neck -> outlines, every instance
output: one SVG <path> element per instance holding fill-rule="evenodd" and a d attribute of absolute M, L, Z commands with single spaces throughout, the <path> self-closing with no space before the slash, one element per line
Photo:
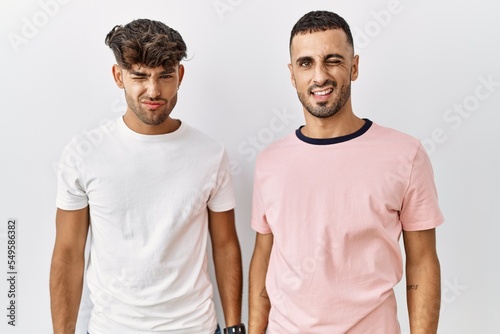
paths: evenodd
<path fill-rule="evenodd" d="M 180 127 L 181 123 L 179 119 L 173 119 L 169 117 L 162 123 L 157 125 L 149 125 L 144 123 L 131 113 L 126 112 L 123 118 L 125 123 L 131 130 L 140 134 L 149 135 L 157 135 L 170 133 L 176 131 Z"/>
<path fill-rule="evenodd" d="M 340 112 L 328 118 L 317 118 L 305 110 L 304 112 L 306 124 L 301 130 L 302 134 L 310 138 L 322 139 L 327 138 L 333 138 L 348 135 L 353 133 L 360 129 L 364 125 L 365 121 L 356 116 L 350 111 L 349 113 L 345 112 Z"/>

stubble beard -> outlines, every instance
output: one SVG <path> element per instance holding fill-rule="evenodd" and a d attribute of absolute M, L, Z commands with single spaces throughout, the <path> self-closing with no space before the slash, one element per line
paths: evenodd
<path fill-rule="evenodd" d="M 314 86 L 308 89 L 308 96 L 302 93 L 297 92 L 299 100 L 303 106 L 309 113 L 315 117 L 320 118 L 328 118 L 333 116 L 339 112 L 342 109 L 349 99 L 351 94 L 351 85 L 350 83 L 347 85 L 342 85 L 338 93 L 338 97 L 332 102 L 334 103 L 328 106 L 328 102 L 318 102 L 315 106 L 310 102 L 309 97 L 313 88 L 320 88 L 322 87 Z M 333 93 L 337 90 L 338 84 L 335 82 L 328 82 L 323 85 L 331 84 L 334 90 Z"/>
<path fill-rule="evenodd" d="M 138 103 L 125 92 L 126 102 L 128 106 L 134 113 L 140 121 L 147 125 L 159 125 L 164 123 L 169 117 L 171 112 L 175 106 L 177 101 L 177 94 L 169 100 L 161 98 L 153 98 L 155 99 L 140 97 Z M 151 101 L 159 101 L 164 102 L 164 105 L 160 108 L 154 111 L 151 111 L 142 105 L 140 101 L 144 100 Z"/>

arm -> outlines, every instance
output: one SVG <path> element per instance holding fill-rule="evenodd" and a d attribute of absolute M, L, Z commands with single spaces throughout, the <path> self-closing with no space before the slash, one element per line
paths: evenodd
<path fill-rule="evenodd" d="M 234 210 L 222 212 L 216 212 L 209 210 L 209 230 L 212 244 L 213 258 L 218 288 L 224 314 L 225 322 L 227 327 L 239 325 L 241 321 L 242 287 L 242 267 L 241 252 L 235 226 Z"/>
<path fill-rule="evenodd" d="M 441 291 L 440 284 L 440 266 L 436 250 L 435 228 L 430 230 L 409 232 L 404 230 L 403 234 L 406 257 L 407 300 L 410 324 L 410 329 L 412 334 L 433 334 L 437 333 L 440 307 Z"/>
<path fill-rule="evenodd" d="M 273 244 L 273 234 L 263 234 L 257 233 L 256 238 L 254 251 L 250 266 L 249 293 L 249 334 L 261 334 L 265 333 L 267 327 L 269 314 L 271 306 L 269 298 L 266 290 L 265 283 L 268 267 L 270 255 Z"/>
<path fill-rule="evenodd" d="M 82 291 L 83 285 L 84 261 L 85 263 L 84 254 L 86 241 L 89 225 L 89 218 L 88 207 L 83 209 L 72 211 L 57 209 L 56 218 L 56 237 L 51 266 L 50 275 L 50 287 L 51 309 L 54 334 L 71 334 L 75 333 L 75 329 Z"/>

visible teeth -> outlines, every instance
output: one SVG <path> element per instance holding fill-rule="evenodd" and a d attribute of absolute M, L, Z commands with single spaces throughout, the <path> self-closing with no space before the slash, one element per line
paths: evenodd
<path fill-rule="evenodd" d="M 328 89 L 328 90 L 317 92 L 313 92 L 314 95 L 319 95 L 321 96 L 326 95 L 332 92 L 332 89 Z"/>

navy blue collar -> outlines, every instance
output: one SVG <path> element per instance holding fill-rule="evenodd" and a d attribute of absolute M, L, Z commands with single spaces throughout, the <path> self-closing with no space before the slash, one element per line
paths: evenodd
<path fill-rule="evenodd" d="M 373 123 L 370 119 L 362 119 L 366 122 L 360 129 L 351 134 L 346 135 L 332 138 L 309 138 L 302 134 L 301 129 L 303 126 L 299 127 L 296 131 L 296 136 L 302 141 L 310 144 L 317 145 L 327 145 L 340 143 L 351 140 L 358 137 L 362 135 L 370 128 Z"/>

